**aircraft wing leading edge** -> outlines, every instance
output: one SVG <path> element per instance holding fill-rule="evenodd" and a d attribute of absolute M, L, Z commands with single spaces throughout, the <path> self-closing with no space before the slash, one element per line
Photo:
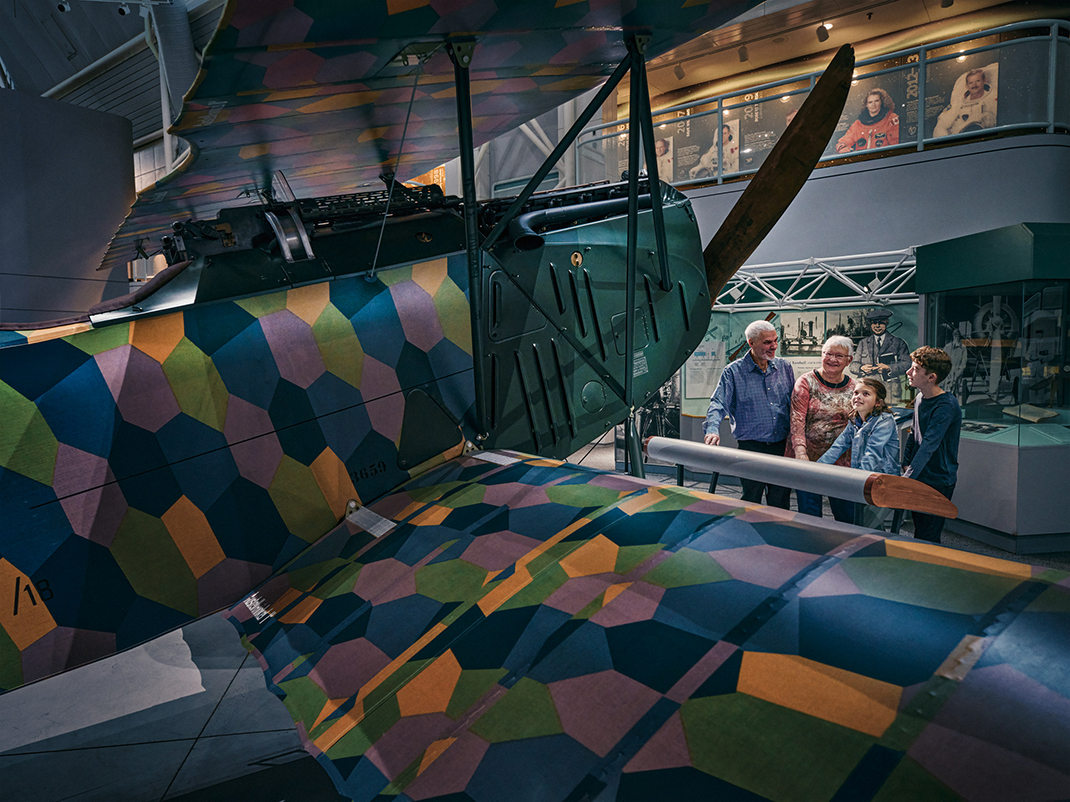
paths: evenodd
<path fill-rule="evenodd" d="M 1070 614 L 1067 574 L 950 550 L 723 498 L 510 452 L 485 452 L 460 457 L 423 475 L 369 508 L 389 532 L 378 538 L 345 523 L 282 575 L 227 613 L 295 719 L 307 748 L 329 772 L 340 792 L 355 799 L 588 800 L 708 799 L 1055 798 L 1070 791 L 1070 689 L 1064 671 Z"/>
<path fill-rule="evenodd" d="M 137 245 L 167 233 L 173 219 L 211 219 L 222 206 L 258 202 L 280 170 L 297 197 L 329 196 L 381 185 L 378 177 L 385 169 L 396 170 L 401 178 L 411 178 L 456 157 L 456 110 L 453 66 L 443 47 L 448 40 L 469 38 L 476 42 L 471 68 L 474 139 L 478 145 L 601 84 L 626 55 L 625 35 L 650 32 L 647 54 L 652 57 L 722 24 L 755 3 L 720 0 L 709 2 L 639 0 L 629 3 L 532 3 L 527 0 L 461 0 L 447 4 L 374 0 L 340 4 L 321 0 L 292 0 L 267 6 L 256 0 L 230 0 L 205 54 L 202 69 L 172 130 L 191 144 L 192 156 L 181 168 L 143 192 L 105 257 L 104 268 L 135 258 Z"/>

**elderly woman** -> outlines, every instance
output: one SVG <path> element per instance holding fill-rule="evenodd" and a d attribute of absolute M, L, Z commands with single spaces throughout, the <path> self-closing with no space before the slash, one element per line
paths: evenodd
<path fill-rule="evenodd" d="M 855 381 L 844 373 L 852 358 L 853 343 L 848 337 L 832 336 L 823 344 L 820 367 L 801 376 L 796 380 L 791 401 L 790 426 L 786 456 L 813 461 L 817 461 L 834 442 L 847 425 L 853 410 L 851 403 Z M 799 512 L 822 517 L 822 497 L 817 494 L 796 490 Z M 855 509 L 849 501 L 830 497 L 829 501 L 835 520 L 853 523 Z M 849 454 L 844 454 L 835 464 L 850 466 Z"/>

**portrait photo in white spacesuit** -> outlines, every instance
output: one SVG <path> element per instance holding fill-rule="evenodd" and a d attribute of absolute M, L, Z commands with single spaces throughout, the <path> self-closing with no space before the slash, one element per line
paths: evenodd
<path fill-rule="evenodd" d="M 673 136 L 659 138 L 655 140 L 655 151 L 657 159 L 657 170 L 659 179 L 666 182 L 672 183 L 674 180 L 674 159 Z"/>
<path fill-rule="evenodd" d="M 738 172 L 739 168 L 739 120 L 726 120 L 721 127 L 719 137 L 713 139 L 709 147 L 702 153 L 697 164 L 690 168 L 688 176 L 692 179 L 716 177 L 718 161 L 718 139 L 720 139 L 724 162 L 723 175 Z"/>
<path fill-rule="evenodd" d="M 965 71 L 957 78 L 949 96 L 949 102 L 940 113 L 932 134 L 935 138 L 993 128 L 997 125 L 998 71 L 999 64 L 994 62 L 980 67 L 975 67 Z"/>

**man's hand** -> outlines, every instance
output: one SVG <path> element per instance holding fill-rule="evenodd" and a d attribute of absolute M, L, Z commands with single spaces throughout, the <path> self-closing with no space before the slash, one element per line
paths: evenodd
<path fill-rule="evenodd" d="M 719 434 L 710 433 L 705 435 L 704 440 L 705 445 L 711 445 L 715 446 L 720 444 L 720 440 Z"/>

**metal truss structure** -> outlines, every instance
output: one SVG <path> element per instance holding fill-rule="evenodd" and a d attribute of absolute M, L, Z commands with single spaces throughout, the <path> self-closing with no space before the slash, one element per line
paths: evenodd
<path fill-rule="evenodd" d="M 917 302 L 918 297 L 913 288 L 916 265 L 914 247 L 902 250 L 831 257 L 813 257 L 803 260 L 743 266 L 717 296 L 715 309 L 719 311 L 759 311 L 789 309 L 856 307 L 862 305 L 897 305 Z"/>

